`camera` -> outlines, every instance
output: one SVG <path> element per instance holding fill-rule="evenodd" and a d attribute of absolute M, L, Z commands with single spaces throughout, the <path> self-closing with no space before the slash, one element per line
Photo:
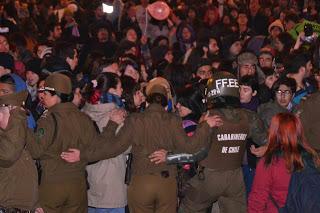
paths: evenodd
<path fill-rule="evenodd" d="M 304 26 L 304 30 L 305 36 L 303 40 L 304 42 L 311 43 L 314 41 L 315 37 L 313 35 L 313 28 L 312 24 L 305 24 Z"/>

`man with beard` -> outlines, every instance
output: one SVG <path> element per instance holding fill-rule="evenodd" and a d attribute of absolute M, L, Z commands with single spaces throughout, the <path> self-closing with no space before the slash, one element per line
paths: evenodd
<path fill-rule="evenodd" d="M 220 54 L 219 39 L 209 32 L 206 32 L 206 30 L 202 30 L 204 31 L 200 31 L 199 36 L 200 37 L 197 42 L 197 44 L 195 48 L 193 48 L 188 57 L 185 61 L 194 71 L 197 69 L 198 65 L 201 61 L 201 60 L 206 59 L 211 60 L 216 57 L 219 57 Z"/>
<path fill-rule="evenodd" d="M 117 43 L 113 42 L 112 39 L 112 31 L 108 24 L 102 23 L 98 23 L 92 33 L 93 34 L 93 38 L 82 47 L 81 53 L 79 58 L 80 64 L 79 63 L 80 68 L 85 64 L 88 58 L 88 56 L 94 53 L 99 53 L 106 57 L 107 58 L 112 58 L 118 47 Z"/>

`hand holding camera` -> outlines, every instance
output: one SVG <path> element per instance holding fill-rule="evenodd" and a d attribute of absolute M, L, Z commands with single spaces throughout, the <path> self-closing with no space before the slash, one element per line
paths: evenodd
<path fill-rule="evenodd" d="M 303 42 L 310 43 L 314 42 L 317 39 L 318 35 L 318 34 L 314 32 L 313 27 L 311 24 L 305 24 L 304 27 L 304 31 L 300 33 L 298 38 Z"/>

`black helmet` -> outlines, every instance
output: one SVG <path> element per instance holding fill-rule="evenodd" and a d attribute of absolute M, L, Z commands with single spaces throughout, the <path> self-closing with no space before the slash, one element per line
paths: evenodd
<path fill-rule="evenodd" d="M 226 98 L 230 98 L 234 99 L 239 100 L 240 97 L 238 80 L 237 79 L 234 75 L 228 72 L 223 71 L 221 72 L 216 72 L 214 73 L 212 78 L 207 81 L 207 85 L 206 94 L 207 103 L 216 103 L 215 99 L 217 99 L 221 97 Z"/>

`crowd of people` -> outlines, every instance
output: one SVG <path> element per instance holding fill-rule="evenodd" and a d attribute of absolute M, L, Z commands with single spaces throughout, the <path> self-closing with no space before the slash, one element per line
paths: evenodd
<path fill-rule="evenodd" d="M 219 212 L 223 213 L 262 212 L 320 212 L 320 198 L 317 194 L 320 187 L 319 159 L 320 143 L 320 15 L 320 3 L 314 0 L 66 0 L 0 0 L 0 213 L 126 213 Z"/>

